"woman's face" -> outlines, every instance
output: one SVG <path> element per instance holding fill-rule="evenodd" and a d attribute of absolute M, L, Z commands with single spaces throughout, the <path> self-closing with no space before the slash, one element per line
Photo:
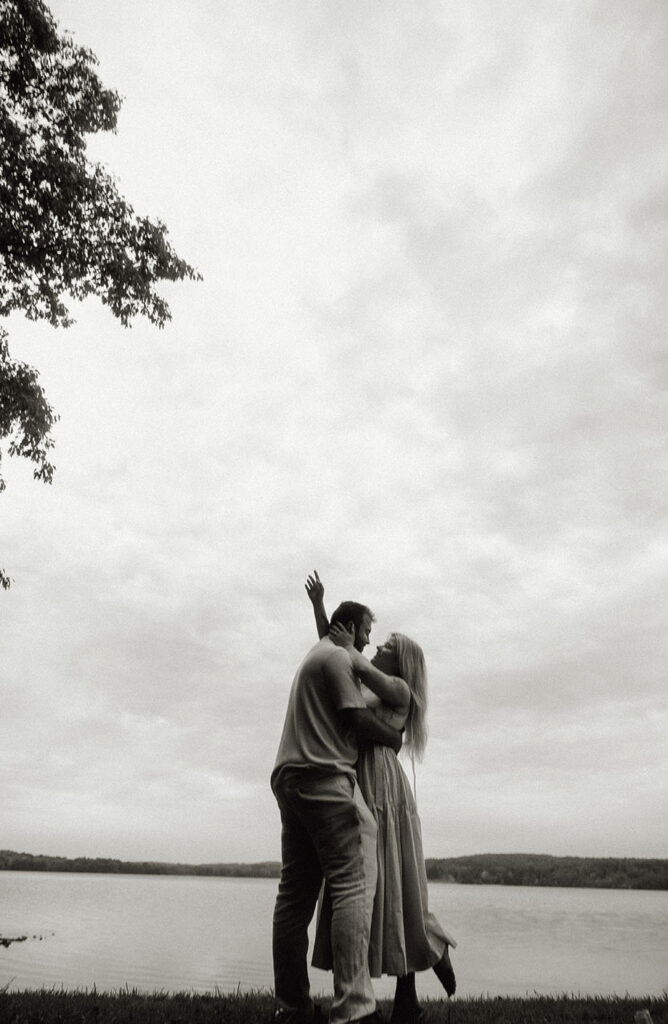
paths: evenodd
<path fill-rule="evenodd" d="M 376 668 L 386 674 L 395 676 L 399 675 L 399 663 L 396 642 L 396 640 L 391 634 L 382 645 L 378 646 L 375 654 L 370 661 Z"/>

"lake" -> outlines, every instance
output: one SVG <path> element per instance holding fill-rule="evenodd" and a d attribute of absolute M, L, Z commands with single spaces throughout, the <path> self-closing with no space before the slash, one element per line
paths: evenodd
<path fill-rule="evenodd" d="M 9 984 L 11 990 L 57 987 L 112 991 L 126 986 L 143 991 L 243 991 L 272 988 L 271 921 L 277 881 L 272 879 L 212 878 L 172 876 L 111 875 L 0 871 L 0 937 L 30 936 L 27 941 L 0 948 L 0 987 Z M 430 882 L 430 908 L 459 941 L 452 955 L 460 995 L 582 994 L 587 995 L 661 995 L 668 987 L 668 892 L 459 885 Z M 423 996 L 441 997 L 442 991 L 432 971 L 418 975 L 418 991 Z M 331 975 L 311 969 L 313 992 L 331 994 Z M 393 993 L 393 979 L 380 979 L 373 984 L 380 998 Z"/>

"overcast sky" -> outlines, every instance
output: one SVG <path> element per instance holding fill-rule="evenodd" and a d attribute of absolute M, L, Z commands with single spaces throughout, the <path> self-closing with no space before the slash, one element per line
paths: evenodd
<path fill-rule="evenodd" d="M 61 332 L 14 316 L 8 324 L 12 354 L 35 366 L 57 412 L 54 484 L 33 483 L 30 465 L 5 458 L 0 563 L 16 582 L 1 597 L 0 673 L 2 678 L 0 846 L 27 852 L 196 862 L 279 859 L 279 819 L 268 783 L 293 673 L 316 636 L 303 580 L 316 567 L 325 583 L 328 609 L 346 597 L 369 603 L 376 615 L 372 643 L 397 628 L 423 645 L 430 673 L 430 742 L 416 782 L 427 857 L 515 851 L 607 856 L 668 856 L 666 800 L 666 331 L 668 11 L 663 0 L 525 0 L 449 2 L 131 0 L 52 0 L 55 18 L 98 55 L 102 80 L 124 96 L 117 134 L 91 140 L 90 154 L 110 167 L 137 212 L 165 220 L 174 246 L 205 278 L 165 289 L 174 320 L 162 333 L 143 322 L 126 331 L 97 300 L 72 307 L 78 324 Z"/>

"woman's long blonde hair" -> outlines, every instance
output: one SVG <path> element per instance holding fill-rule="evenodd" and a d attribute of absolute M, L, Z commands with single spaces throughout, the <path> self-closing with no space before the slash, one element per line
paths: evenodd
<path fill-rule="evenodd" d="M 414 757 L 421 761 L 426 745 L 428 731 L 426 719 L 427 703 L 427 675 L 425 659 L 421 647 L 414 641 L 399 632 L 390 635 L 395 640 L 399 669 L 399 676 L 408 684 L 411 694 L 411 701 L 405 728 L 405 745 Z"/>

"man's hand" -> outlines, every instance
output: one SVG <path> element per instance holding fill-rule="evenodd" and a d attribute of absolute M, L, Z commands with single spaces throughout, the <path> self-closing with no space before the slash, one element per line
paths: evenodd
<path fill-rule="evenodd" d="M 310 600 L 314 606 L 322 603 L 324 598 L 324 586 L 319 577 L 317 570 L 314 570 L 313 574 L 308 576 L 305 586 L 306 591 Z"/>
<path fill-rule="evenodd" d="M 350 650 L 354 649 L 354 644 L 355 636 L 354 631 L 350 631 L 341 623 L 335 623 L 329 627 L 329 638 L 335 645 Z"/>
<path fill-rule="evenodd" d="M 383 722 L 370 709 L 350 708 L 344 708 L 339 713 L 346 728 L 351 729 L 360 741 L 385 746 L 392 749 L 397 755 L 401 749 L 403 738 L 402 733 Z"/>

